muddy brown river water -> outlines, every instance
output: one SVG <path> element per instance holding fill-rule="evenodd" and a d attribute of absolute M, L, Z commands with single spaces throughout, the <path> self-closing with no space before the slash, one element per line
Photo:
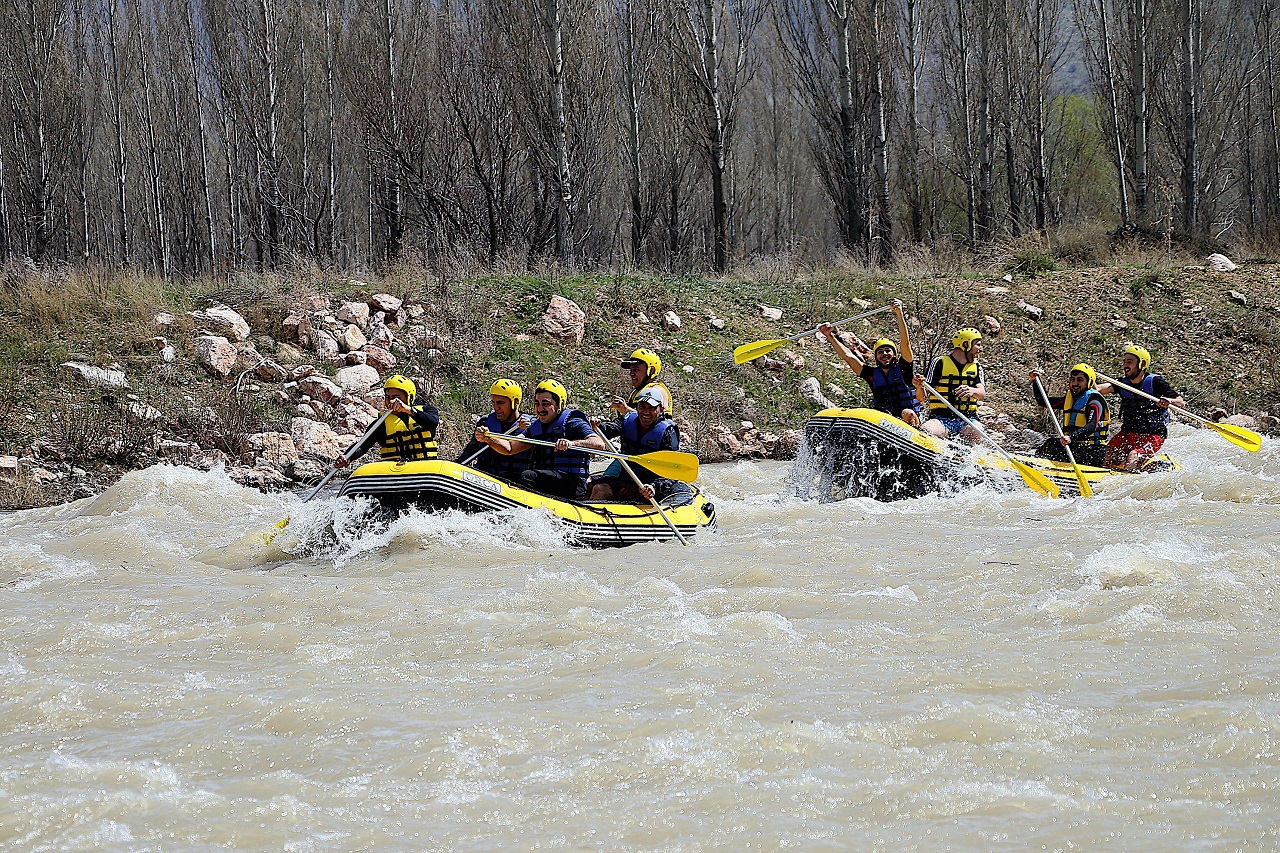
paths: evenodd
<path fill-rule="evenodd" d="M 982 490 L 882 505 L 864 499 L 821 505 L 787 498 L 784 463 L 704 466 L 700 485 L 717 500 L 720 526 L 685 549 L 674 543 L 595 552 L 565 547 L 561 530 L 545 516 L 407 515 L 389 526 L 371 525 L 354 504 L 245 491 L 222 475 L 163 466 L 132 474 L 103 495 L 69 505 L 0 516 L 0 850 L 20 851 L 819 850 L 1102 850 L 1220 851 L 1280 849 L 1280 581 L 1280 446 L 1250 456 L 1210 433 L 1179 428 L 1167 447 L 1186 469 L 1105 485 L 1093 500 L 1050 500 L 1031 493 Z M 264 553 L 253 536 L 286 514 L 295 518 L 280 547 Z"/>

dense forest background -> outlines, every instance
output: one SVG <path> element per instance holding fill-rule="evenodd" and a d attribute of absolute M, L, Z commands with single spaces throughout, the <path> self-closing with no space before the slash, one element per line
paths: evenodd
<path fill-rule="evenodd" d="M 448 260 L 517 270 L 550 260 L 575 269 L 633 266 L 669 271 L 724 271 L 741 259 L 776 254 L 886 264 L 907 247 L 947 242 L 973 247 L 1035 231 L 1099 222 L 1122 232 L 1269 241 L 1280 223 L 1279 3 L 1267 0 L 332 0 L 5 0 L 0 15 L 0 259 L 131 267 L 164 275 L 220 275 L 305 261 L 351 269 Z"/>

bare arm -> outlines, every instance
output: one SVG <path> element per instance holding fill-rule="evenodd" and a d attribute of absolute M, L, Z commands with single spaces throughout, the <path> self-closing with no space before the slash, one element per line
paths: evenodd
<path fill-rule="evenodd" d="M 915 362 L 909 336 L 908 326 L 903 312 L 901 300 L 895 299 L 891 304 L 897 320 L 900 344 L 900 357 L 905 361 Z"/>
<path fill-rule="evenodd" d="M 829 324 L 824 324 L 818 329 L 827 339 L 837 353 L 856 373 L 860 374 L 865 363 L 846 347 L 835 335 L 835 327 Z"/>

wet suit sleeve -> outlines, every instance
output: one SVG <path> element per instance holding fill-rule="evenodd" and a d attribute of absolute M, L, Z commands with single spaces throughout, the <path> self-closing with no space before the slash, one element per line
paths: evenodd
<path fill-rule="evenodd" d="M 666 429 L 659 447 L 660 450 L 679 451 L 680 447 L 680 440 L 678 427 L 674 423 Z"/>
<path fill-rule="evenodd" d="M 615 420 L 602 421 L 596 429 L 599 434 L 607 438 L 615 438 L 621 435 L 622 432 L 621 419 L 613 419 Z"/>
<path fill-rule="evenodd" d="M 427 404 L 420 407 L 411 407 L 410 411 L 404 418 L 411 429 L 427 429 L 434 432 L 440 421 L 438 409 L 433 405 Z"/>
<path fill-rule="evenodd" d="M 1041 387 L 1033 381 L 1029 385 L 1035 403 L 1042 408 L 1046 408 L 1056 410 L 1060 410 L 1065 400 L 1065 396 L 1047 397 L 1041 392 Z"/>
<path fill-rule="evenodd" d="M 1095 431 L 1101 418 L 1102 404 L 1094 398 L 1086 407 L 1086 422 L 1084 426 L 1066 433 L 1067 437 L 1073 442 L 1085 439 Z"/>

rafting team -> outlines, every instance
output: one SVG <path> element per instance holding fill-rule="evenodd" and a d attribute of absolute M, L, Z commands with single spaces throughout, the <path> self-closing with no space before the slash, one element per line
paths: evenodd
<path fill-rule="evenodd" d="M 1122 380 L 1099 384 L 1096 370 L 1086 363 L 1074 364 L 1069 373 L 1066 394 L 1047 398 L 1039 381 L 1039 370 L 1031 371 L 1032 391 L 1038 405 L 1053 412 L 1063 435 L 1049 437 L 1035 453 L 1041 458 L 1066 462 L 1071 454 L 1079 464 L 1133 471 L 1139 470 L 1158 452 L 1167 437 L 1168 407 L 1186 405 L 1182 397 L 1161 375 L 1149 372 L 1152 357 L 1146 349 L 1131 342 L 1122 349 Z M 899 299 L 890 303 L 897 320 L 901 349 L 889 339 L 879 339 L 870 348 L 851 335 L 854 350 L 839 336 L 836 327 L 826 323 L 818 328 L 845 362 L 871 387 L 874 408 L 941 438 L 959 438 L 976 443 L 981 437 L 975 424 L 978 406 L 987 396 L 981 363 L 982 335 L 976 328 L 957 329 L 951 340 L 952 350 L 933 360 L 926 377 L 915 374 L 908 329 Z M 1121 428 L 1114 437 L 1109 437 L 1110 411 L 1104 395 L 1115 393 L 1120 397 Z"/>
<path fill-rule="evenodd" d="M 671 393 L 657 378 L 663 366 L 657 354 L 642 347 L 621 361 L 633 387 L 629 396 L 612 399 L 613 419 L 592 418 L 569 405 L 569 391 L 556 379 L 545 379 L 534 389 L 533 416 L 521 413 L 522 388 L 514 379 L 497 379 L 490 388 L 492 411 L 477 421 L 472 439 L 456 460 L 534 492 L 568 500 L 617 501 L 654 500 L 675 508 L 693 502 L 690 486 L 616 459 L 600 475 L 590 475 L 590 450 L 634 455 L 680 449 L 679 429 L 672 418 Z M 1081 362 L 1070 369 L 1066 394 L 1047 398 L 1035 370 L 1031 374 L 1033 395 L 1040 407 L 1053 411 L 1063 434 L 1049 437 L 1036 453 L 1043 458 L 1066 462 L 1071 454 L 1079 464 L 1137 471 L 1159 451 L 1167 435 L 1168 407 L 1184 405 L 1181 395 L 1160 375 L 1149 372 L 1151 356 L 1142 346 L 1127 344 L 1122 353 L 1123 380 L 1100 383 L 1094 368 Z M 951 351 L 934 359 L 925 377 L 914 373 L 914 357 L 901 301 L 890 303 L 896 318 L 901 346 L 884 337 L 871 346 L 827 323 L 817 328 L 846 363 L 871 387 L 873 407 L 939 438 L 976 442 L 982 438 L 974 419 L 987 391 L 980 359 L 983 335 L 975 328 L 961 328 L 953 334 Z M 431 404 L 415 405 L 416 388 L 410 379 L 396 374 L 384 382 L 387 416 L 335 465 L 342 468 L 378 444 L 384 461 L 437 459 L 438 409 Z M 1109 438 L 1110 416 L 1105 394 L 1119 394 L 1122 423 L 1118 434 Z"/>
<path fill-rule="evenodd" d="M 625 456 L 680 450 L 679 429 L 672 418 L 670 389 L 656 379 L 663 368 L 660 357 L 649 349 L 638 349 L 621 362 L 633 385 L 630 395 L 612 400 L 613 419 L 592 418 L 569 405 L 569 391 L 556 379 L 545 379 L 534 389 L 533 416 L 519 412 L 523 397 L 520 383 L 503 377 L 490 386 L 491 412 L 477 420 L 473 437 L 456 460 L 531 491 L 566 500 L 623 501 L 657 500 L 671 508 L 693 503 L 693 492 L 685 482 L 658 476 L 641 465 L 627 465 L 617 458 L 601 474 L 590 475 L 590 451 L 619 452 Z M 383 386 L 389 415 L 335 465 L 344 467 L 378 443 L 383 460 L 422 460 L 439 458 L 435 436 L 440 414 L 433 404 L 414 405 L 416 389 L 411 380 L 399 375 L 388 378 Z M 609 442 L 619 438 L 620 448 Z"/>

